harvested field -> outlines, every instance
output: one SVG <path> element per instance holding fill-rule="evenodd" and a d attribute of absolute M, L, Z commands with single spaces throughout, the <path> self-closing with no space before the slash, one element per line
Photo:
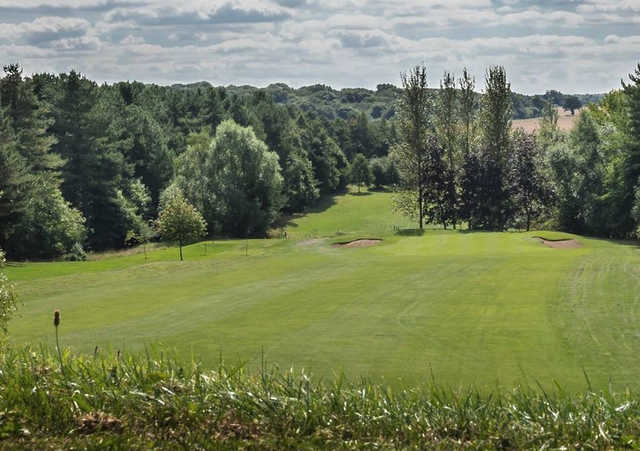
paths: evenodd
<path fill-rule="evenodd" d="M 570 112 L 559 107 L 557 109 L 559 114 L 558 123 L 558 127 L 564 132 L 572 130 L 579 116 L 579 112 L 572 116 Z M 511 121 L 514 129 L 522 129 L 528 133 L 533 133 L 540 128 L 540 118 L 531 118 L 527 119 L 519 119 Z"/>

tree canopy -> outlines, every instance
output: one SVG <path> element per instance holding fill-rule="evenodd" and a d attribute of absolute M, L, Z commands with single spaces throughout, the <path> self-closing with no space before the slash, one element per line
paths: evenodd
<path fill-rule="evenodd" d="M 269 150 L 264 142 L 259 139 L 251 128 L 241 126 L 231 120 L 226 120 L 219 125 L 213 138 L 201 135 L 192 140 L 186 152 L 178 158 L 176 183 L 190 201 L 202 212 L 209 225 L 209 233 L 236 233 L 244 236 L 264 234 L 277 215 L 283 203 L 283 199 L 281 194 L 283 182 L 277 154 Z"/>
<path fill-rule="evenodd" d="M 183 260 L 182 246 L 197 240 L 206 234 L 207 225 L 201 214 L 188 202 L 179 190 L 176 190 L 167 196 L 161 207 L 156 223 L 158 235 L 164 240 L 177 242 L 179 246 L 179 259 Z"/>

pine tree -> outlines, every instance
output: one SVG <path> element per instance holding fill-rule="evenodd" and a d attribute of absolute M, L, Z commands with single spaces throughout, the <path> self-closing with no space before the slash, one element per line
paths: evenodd
<path fill-rule="evenodd" d="M 63 74 L 56 80 L 54 113 L 55 121 L 50 130 L 58 140 L 52 149 L 64 158 L 62 191 L 65 198 L 85 216 L 87 226 L 90 232 L 88 240 L 91 248 L 96 249 L 116 248 L 122 245 L 127 232 L 131 227 L 127 220 L 126 207 L 122 202 L 118 192 L 126 186 L 126 181 L 132 174 L 132 167 L 128 165 L 122 153 L 123 143 L 109 135 L 109 129 L 112 123 L 111 110 L 108 106 L 108 98 L 99 98 L 96 85 L 73 70 L 68 74 Z"/>
<path fill-rule="evenodd" d="M 47 127 L 51 124 L 45 104 L 36 96 L 32 79 L 22 77 L 22 70 L 17 64 L 4 67 L 5 75 L 0 81 L 0 173 L 0 216 L 3 220 L 0 226 L 0 244 L 12 258 L 39 257 L 54 257 L 69 251 L 76 241 L 82 241 L 84 237 L 84 220 L 79 212 L 71 208 L 61 196 L 59 170 L 62 164 L 60 157 L 49 150 L 56 140 L 48 134 Z"/>
<path fill-rule="evenodd" d="M 625 145 L 625 156 L 623 166 L 625 185 L 624 211 L 629 211 L 635 199 L 635 194 L 640 188 L 640 62 L 636 68 L 634 73 L 629 75 L 630 83 L 622 83 L 624 92 L 626 97 L 626 110 L 628 118 L 628 123 L 626 132 L 627 138 Z M 636 222 L 634 229 L 639 226 Z M 632 230 L 627 230 L 628 234 Z"/>
<path fill-rule="evenodd" d="M 19 154 L 13 134 L 8 125 L 8 119 L 4 114 L 4 110 L 0 110 L 0 246 L 6 249 L 8 242 L 26 210 L 33 179 L 28 170 L 28 166 L 24 158 Z"/>

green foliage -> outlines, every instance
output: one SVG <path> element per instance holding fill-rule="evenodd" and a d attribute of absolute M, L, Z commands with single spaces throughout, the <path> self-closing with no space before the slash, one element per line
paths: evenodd
<path fill-rule="evenodd" d="M 444 151 L 444 155 L 435 157 L 432 162 L 434 166 L 433 173 L 439 183 L 438 192 L 438 198 L 432 200 L 438 211 L 439 222 L 446 228 L 449 221 L 455 229 L 458 221 L 459 211 L 459 197 L 458 176 L 460 172 L 460 155 L 458 143 L 459 122 L 458 105 L 455 77 L 446 71 L 441 82 L 436 114 L 436 133 L 439 142 Z M 463 80 L 464 87 L 467 80 Z"/>
<path fill-rule="evenodd" d="M 582 107 L 582 103 L 578 97 L 574 96 L 566 96 L 562 105 L 565 109 L 570 110 L 572 115 L 576 114 L 575 113 L 575 110 L 579 109 Z"/>
<path fill-rule="evenodd" d="M 87 261 L 87 254 L 80 243 L 76 242 L 71 248 L 69 252 L 63 256 L 66 261 Z"/>
<path fill-rule="evenodd" d="M 305 124 L 305 130 L 302 137 L 303 148 L 307 149 L 309 157 L 314 169 L 314 176 L 318 183 L 321 194 L 327 194 L 342 190 L 347 187 L 349 172 L 349 165 L 346 157 L 341 149 L 329 135 L 320 122 L 313 121 L 309 124 Z"/>
<path fill-rule="evenodd" d="M 423 228 L 424 222 L 426 185 L 428 181 L 429 152 L 426 146 L 428 134 L 432 131 L 432 125 L 430 121 L 432 103 L 427 90 L 427 75 L 425 66 L 416 66 L 407 74 L 402 74 L 403 94 L 399 105 L 400 119 L 400 141 L 392 151 L 392 157 L 399 171 L 401 182 L 394 204 L 394 208 L 406 215 L 418 220 L 419 229 Z"/>
<path fill-rule="evenodd" d="M 380 188 L 387 186 L 391 187 L 399 184 L 399 173 L 391 157 L 378 157 L 370 160 L 370 167 L 372 175 L 372 182 L 375 188 Z"/>
<path fill-rule="evenodd" d="M 358 186 L 358 190 L 360 190 L 360 187 L 365 187 L 371 184 L 373 176 L 372 175 L 368 160 L 364 155 L 359 153 L 354 158 L 351 164 L 350 173 L 350 180 Z"/>
<path fill-rule="evenodd" d="M 522 133 L 518 133 L 514 136 L 513 145 L 514 154 L 512 158 L 513 190 L 514 203 L 517 209 L 513 224 L 519 228 L 524 228 L 529 231 L 533 223 L 539 219 L 546 212 L 550 211 L 550 205 L 553 200 L 552 186 L 548 176 L 544 154 L 536 143 L 535 136 Z"/>
<path fill-rule="evenodd" d="M 93 251 L 123 246 L 128 230 L 138 234 L 157 213 L 160 195 L 171 183 L 194 186 L 187 196 L 203 211 L 209 187 L 188 181 L 175 172 L 175 159 L 191 148 L 211 139 L 225 119 L 233 118 L 241 126 L 251 127 L 256 138 L 279 157 L 281 181 L 277 190 L 244 183 L 232 192 L 217 191 L 216 208 L 209 225 L 214 233 L 262 235 L 280 212 L 293 213 L 312 208 L 321 194 L 328 195 L 345 190 L 350 176 L 350 162 L 358 154 L 385 160 L 391 149 L 407 139 L 406 91 L 384 83 L 375 90 L 349 89 L 338 91 L 321 85 L 292 89 L 280 83 L 263 89 L 240 87 L 214 88 L 205 82 L 167 87 L 133 82 L 98 85 L 75 71 L 56 75 L 43 73 L 24 78 L 19 65 L 8 65 L 0 82 L 0 244 L 12 259 L 57 257 L 68 253 L 75 242 Z M 485 113 L 498 105 L 487 101 L 500 97 L 474 93 L 474 79 L 465 70 L 456 91 L 454 77 L 446 74 L 441 91 L 424 88 L 425 130 L 420 140 L 437 130 L 438 141 L 421 174 L 432 180 L 421 195 L 416 195 L 417 217 L 427 215 L 446 225 L 455 224 L 469 212 L 459 212 L 462 203 L 463 156 L 478 150 L 476 113 L 481 99 Z M 629 89 L 623 94 L 609 95 L 600 107 L 590 107 L 602 145 L 604 181 L 600 204 L 607 205 L 599 214 L 608 221 L 597 233 L 629 237 L 637 227 L 631 213 L 638 176 L 630 132 L 632 115 L 626 112 Z M 560 105 L 569 98 L 555 90 L 540 96 L 523 96 L 508 92 L 501 97 L 511 99 L 513 117 L 538 115 L 547 102 Z M 377 184 L 393 185 L 399 182 L 398 164 L 375 164 Z M 494 178 L 510 178 L 490 171 L 476 181 L 492 186 L 479 199 L 505 193 Z M 487 114 L 482 114 L 484 149 L 496 153 L 494 146 L 504 147 L 493 132 L 489 133 Z M 498 217 L 513 215 L 514 208 L 498 195 L 492 207 L 483 209 Z M 500 151 L 495 163 L 502 173 L 508 170 L 503 167 L 510 151 Z M 540 139 L 541 148 L 548 149 L 562 138 Z M 507 221 L 493 217 L 491 228 L 501 228 Z M 597 100 L 597 96 L 576 96 L 583 103 Z M 505 108 L 500 115 L 503 125 L 509 114 Z M 47 202 L 52 205 L 41 212 L 35 209 Z M 78 228 L 84 217 L 84 232 Z M 229 218 L 239 213 L 239 221 Z"/>
<path fill-rule="evenodd" d="M 156 206 L 159 194 L 170 181 L 173 174 L 173 162 L 174 154 L 169 149 L 166 135 L 158 123 L 149 112 L 137 105 L 128 105 L 119 108 L 109 113 L 113 119 L 110 124 L 109 131 L 111 141 L 120 141 L 122 145 L 122 152 L 127 162 L 133 166 L 133 177 L 137 178 L 148 189 L 151 200 L 148 204 Z M 115 101 L 113 107 L 119 106 Z"/>
<path fill-rule="evenodd" d="M 0 113 L 0 156 L 0 243 L 5 246 L 13 234 L 17 223 L 19 222 L 27 207 L 28 197 L 23 194 L 29 187 L 31 179 L 27 165 L 25 161 L 16 148 L 12 133 L 8 128 L 7 120 L 0 110 Z"/>
<path fill-rule="evenodd" d="M 480 119 L 482 134 L 481 144 L 476 151 L 478 155 L 474 156 L 468 155 L 464 185 L 467 189 L 463 193 L 464 203 L 467 207 L 463 213 L 471 227 L 491 230 L 504 230 L 508 225 L 514 212 L 513 200 L 510 195 L 509 176 L 509 163 L 511 147 L 511 92 L 504 68 L 499 65 L 488 69 L 486 76 L 486 91 L 483 97 Z"/>
<path fill-rule="evenodd" d="M 177 162 L 177 184 L 183 191 L 185 195 L 203 214 L 209 225 L 209 232 L 214 233 L 225 233 L 237 236 L 263 235 L 276 217 L 282 205 L 282 178 L 277 154 L 270 151 L 264 143 L 258 139 L 252 129 L 241 126 L 227 119 L 218 126 L 215 137 L 210 140 L 202 139 L 190 146 Z"/>
<path fill-rule="evenodd" d="M 14 287 L 8 280 L 3 270 L 6 262 L 4 253 L 0 248 L 0 332 L 5 333 L 7 332 L 8 323 L 16 308 L 16 296 Z M 2 344 L 2 337 L 0 337 L 0 344 Z"/>
<path fill-rule="evenodd" d="M 319 198 L 320 192 L 317 186 L 317 182 L 314 175 L 311 161 L 304 155 L 292 153 L 289 157 L 284 166 L 283 174 L 284 186 L 284 190 L 287 200 L 286 209 L 290 211 L 302 211 L 306 206 L 311 205 Z"/>
<path fill-rule="evenodd" d="M 207 226 L 206 222 L 202 216 L 181 194 L 170 196 L 162 207 L 156 222 L 157 230 L 160 237 L 165 240 L 179 243 L 179 252 L 180 260 L 183 260 L 182 246 L 203 237 L 206 233 Z"/>
<path fill-rule="evenodd" d="M 445 150 L 447 157 L 447 164 L 453 169 L 455 168 L 454 163 L 456 160 L 457 147 L 458 117 L 457 112 L 458 108 L 455 78 L 451 73 L 445 72 L 444 77 L 440 83 L 440 88 L 436 110 L 436 131 L 440 142 Z"/>
<path fill-rule="evenodd" d="M 609 93 L 596 105 L 590 105 L 587 110 L 582 112 L 576 126 L 566 141 L 560 138 L 545 140 L 551 144 L 550 160 L 559 197 L 558 208 L 558 221 L 560 226 L 566 230 L 620 238 L 634 238 L 638 236 L 637 191 L 640 164 L 638 138 L 638 128 L 634 124 L 640 116 L 640 77 L 640 70 L 630 76 L 631 84 L 623 84 L 623 89 Z"/>
<path fill-rule="evenodd" d="M 88 241 L 89 247 L 96 249 L 115 248 L 121 246 L 130 222 L 128 202 L 123 199 L 124 188 L 132 174 L 122 152 L 125 140 L 114 140 L 110 134 L 110 125 L 113 120 L 114 111 L 109 103 L 107 96 L 98 96 L 98 86 L 72 70 L 69 74 L 63 74 L 49 86 L 51 99 L 54 106 L 54 122 L 50 129 L 59 142 L 52 149 L 66 160 L 62 173 L 63 177 L 62 191 L 65 198 L 84 215 L 89 232 Z"/>
<path fill-rule="evenodd" d="M 552 390 L 525 387 L 509 390 L 500 387 L 491 394 L 467 386 L 452 390 L 433 382 L 419 387 L 393 391 L 384 385 L 337 376 L 321 381 L 301 371 L 284 371 L 265 365 L 259 372 L 221 364 L 214 370 L 206 370 L 181 358 L 167 357 L 165 350 L 150 350 L 146 358 L 101 352 L 90 359 L 67 353 L 63 358 L 68 377 L 57 371 L 54 353 L 46 349 L 7 350 L 0 359 L 0 409 L 5 412 L 0 432 L 5 447 L 42 449 L 57 448 L 176 449 L 244 448 L 277 449 L 360 449 L 364 448 L 403 449 L 484 449 L 567 448 L 612 449 L 638 447 L 640 404 L 636 391 L 619 392 L 586 390 L 569 396 L 560 388 Z"/>
<path fill-rule="evenodd" d="M 475 142 L 476 132 L 476 115 L 478 107 L 477 95 L 474 91 L 475 87 L 475 79 L 468 71 L 466 67 L 459 81 L 459 109 L 461 132 L 461 152 L 463 157 L 469 154 Z"/>
<path fill-rule="evenodd" d="M 559 115 L 557 109 L 549 102 L 545 102 L 542 116 L 540 120 L 540 127 L 537 134 L 537 145 L 546 153 L 550 148 L 550 147 L 559 142 L 564 138 L 559 128 L 558 123 Z"/>
<path fill-rule="evenodd" d="M 511 126 L 511 113 L 512 109 L 510 84 L 507 80 L 506 71 L 502 66 L 495 66 L 488 69 L 485 79 L 486 86 L 485 93 L 482 100 L 481 121 L 483 146 L 492 158 L 500 165 L 504 164 L 508 156 Z"/>
<path fill-rule="evenodd" d="M 48 111 L 43 102 L 39 101 L 34 92 L 34 80 L 22 78 L 21 69 L 15 65 L 5 66 L 5 75 L 0 81 L 0 215 L 2 222 L 0 229 L 0 243 L 12 258 L 50 258 L 60 256 L 69 250 L 75 242 L 85 240 L 84 219 L 79 211 L 73 208 L 63 197 L 59 189 L 60 181 L 58 171 L 62 163 L 60 157 L 49 151 L 56 140 L 46 132 L 51 122 L 46 116 Z"/>
<path fill-rule="evenodd" d="M 282 83 L 277 83 L 264 88 L 259 88 L 248 86 L 231 86 L 227 88 L 229 92 L 242 96 L 250 96 L 258 92 L 264 93 L 277 103 L 312 113 L 316 117 L 329 121 L 339 119 L 348 121 L 357 119 L 360 114 L 365 113 L 369 119 L 382 119 L 391 120 L 396 119 L 398 111 L 396 104 L 402 96 L 402 89 L 392 84 L 379 84 L 374 91 L 362 88 L 350 88 L 338 90 L 325 85 L 315 85 L 303 87 L 298 89 L 292 88 Z M 540 117 L 545 102 L 549 101 L 558 106 L 563 106 L 567 95 L 557 91 L 549 91 L 545 94 L 532 96 L 515 93 L 511 94 L 513 105 L 513 119 L 519 119 Z M 583 104 L 598 102 L 602 96 L 598 94 L 581 94 L 576 96 Z M 195 84 L 182 87 L 191 91 L 202 90 L 201 84 Z M 433 95 L 437 90 L 431 90 Z"/>
<path fill-rule="evenodd" d="M 279 162 L 282 166 L 283 189 L 286 200 L 284 207 L 287 212 L 302 211 L 306 207 L 312 205 L 319 197 L 318 182 L 315 177 L 312 164 L 303 141 L 305 134 L 291 117 L 284 107 L 276 105 L 265 98 L 256 98 L 254 108 L 262 121 L 265 138 L 265 142 L 270 150 L 278 154 Z"/>
<path fill-rule="evenodd" d="M 582 112 L 575 128 L 571 133 L 567 144 L 560 144 L 551 150 L 551 164 L 560 195 L 559 210 L 559 225 L 564 229 L 584 233 L 599 234 L 606 230 L 607 218 L 602 197 L 605 192 L 605 162 L 603 157 L 601 143 L 595 123 L 588 112 Z"/>
<path fill-rule="evenodd" d="M 14 238 L 7 243 L 7 250 L 11 255 L 43 259 L 48 259 L 57 257 L 73 251 L 74 245 L 84 242 L 86 238 L 85 219 L 79 211 L 71 206 L 63 197 L 59 189 L 52 188 L 43 182 L 37 187 L 27 205 L 27 209 L 19 224 L 16 226 Z"/>

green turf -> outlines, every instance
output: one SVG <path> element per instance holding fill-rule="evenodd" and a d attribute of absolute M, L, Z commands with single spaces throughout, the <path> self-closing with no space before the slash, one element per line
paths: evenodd
<path fill-rule="evenodd" d="M 555 381 L 569 390 L 585 388 L 584 369 L 595 386 L 637 386 L 640 367 L 640 324 L 638 320 L 640 289 L 640 254 L 634 245 L 577 237 L 582 247 L 575 249 L 551 249 L 532 237 L 538 235 L 555 240 L 568 235 L 549 232 L 471 233 L 431 229 L 422 236 L 395 236 L 393 228 L 411 225 L 391 212 L 391 195 L 383 192 L 364 195 L 347 194 L 326 202 L 313 213 L 289 220 L 289 240 L 249 240 L 247 257 L 243 240 L 216 241 L 193 246 L 186 248 L 184 262 L 176 261 L 176 248 L 154 250 L 145 265 L 144 255 L 114 256 L 83 263 L 41 263 L 10 266 L 8 276 L 17 283 L 23 304 L 9 331 L 14 344 L 53 342 L 52 311 L 62 309 L 61 341 L 80 351 L 92 352 L 95 346 L 136 351 L 158 342 L 212 366 L 221 358 L 257 366 L 263 352 L 268 362 L 305 369 L 321 376 L 343 371 L 350 377 L 364 376 L 394 384 L 414 383 L 433 377 L 442 383 L 455 385 L 472 383 L 482 387 L 522 383 L 550 385 Z M 330 243 L 360 236 L 385 238 L 383 244 L 367 248 L 336 248 Z"/>

